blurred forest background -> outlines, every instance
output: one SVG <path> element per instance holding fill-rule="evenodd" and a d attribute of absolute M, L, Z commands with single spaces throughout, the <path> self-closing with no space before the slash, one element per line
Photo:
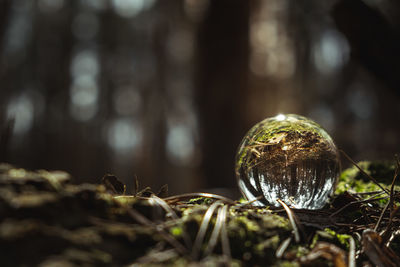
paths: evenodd
<path fill-rule="evenodd" d="M 31 169 L 59 169 L 69 171 L 78 182 L 98 182 L 105 173 L 113 173 L 132 189 L 135 174 L 143 186 L 150 186 L 156 190 L 163 184 L 168 184 L 170 193 L 175 193 L 237 187 L 233 169 L 235 153 L 240 140 L 251 126 L 264 118 L 281 113 L 297 113 L 314 119 L 330 133 L 338 145 L 354 159 L 392 159 L 400 150 L 400 59 L 399 55 L 400 3 L 395 0 L 302 1 L 288 0 L 243 1 L 235 0 L 72 0 L 0 0 L 0 160 Z"/>

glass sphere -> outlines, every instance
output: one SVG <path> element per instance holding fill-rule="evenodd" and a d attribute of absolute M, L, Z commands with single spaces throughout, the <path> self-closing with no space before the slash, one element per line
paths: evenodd
<path fill-rule="evenodd" d="M 239 187 L 244 197 L 251 201 L 262 195 L 261 199 L 255 201 L 252 205 L 261 206 L 282 206 L 276 201 L 281 198 L 289 207 L 300 209 L 319 209 L 323 207 L 334 190 L 336 186 L 340 170 L 339 152 L 332 139 L 324 129 L 312 120 L 302 116 L 291 114 L 285 115 L 281 114 L 274 117 L 265 119 L 252 127 L 243 139 L 239 147 L 236 158 L 235 172 L 238 180 Z"/>

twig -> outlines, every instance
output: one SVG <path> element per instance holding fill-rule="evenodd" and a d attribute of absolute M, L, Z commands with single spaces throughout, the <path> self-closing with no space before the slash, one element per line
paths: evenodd
<path fill-rule="evenodd" d="M 236 208 L 241 208 L 245 206 L 249 205 L 263 198 L 263 196 L 259 196 L 254 199 L 250 201 L 246 201 L 246 202 L 233 206 Z"/>
<path fill-rule="evenodd" d="M 394 199 L 393 200 L 394 187 L 396 180 L 398 176 L 399 168 L 399 162 L 397 159 L 397 164 L 393 180 L 392 181 L 391 187 L 390 190 L 390 197 L 388 203 L 387 203 L 382 211 L 380 216 L 374 228 L 374 231 L 377 231 L 378 228 L 380 223 L 383 218 L 384 214 L 388 208 L 392 209 L 392 207 Z"/>
<path fill-rule="evenodd" d="M 295 216 L 293 212 L 291 210 L 282 200 L 278 199 L 277 200 L 283 207 L 287 213 L 288 215 L 289 220 L 293 228 L 295 239 L 295 240 L 297 243 L 300 242 L 300 236 L 298 228 L 295 220 Z"/>
<path fill-rule="evenodd" d="M 351 159 L 343 150 L 339 149 L 339 150 L 353 165 L 357 167 L 358 170 L 370 179 L 379 187 L 385 192 L 389 195 L 390 195 L 388 191 L 377 182 L 375 178 L 374 178 L 363 170 L 362 169 L 362 168 L 358 166 L 358 164 Z"/>
<path fill-rule="evenodd" d="M 353 201 L 347 204 L 335 212 L 330 215 L 329 217 L 332 217 L 336 215 L 348 207 L 354 204 L 358 204 L 365 203 L 373 202 L 379 200 L 386 199 L 389 197 L 373 198 L 376 196 L 373 196 L 365 200 L 355 201 Z"/>
<path fill-rule="evenodd" d="M 218 206 L 222 204 L 220 201 L 216 201 L 218 202 L 213 203 L 207 210 L 204 216 L 198 232 L 194 243 L 191 255 L 193 259 L 198 259 L 199 254 L 201 246 L 203 242 L 206 232 L 208 226 L 212 216 L 215 210 Z"/>
<path fill-rule="evenodd" d="M 164 231 L 165 230 L 161 228 L 156 225 L 151 221 L 141 214 L 135 210 L 133 209 L 127 209 L 128 214 L 133 218 L 143 225 L 147 225 L 151 227 L 157 231 L 163 239 L 169 243 L 182 255 L 186 255 L 188 254 L 188 250 L 179 242 L 168 233 Z"/>
<path fill-rule="evenodd" d="M 292 237 L 288 237 L 290 238 L 285 239 L 280 245 L 276 251 L 276 254 L 275 254 L 278 259 L 282 257 L 284 252 L 285 252 L 291 241 Z"/>
<path fill-rule="evenodd" d="M 226 220 L 227 208 L 227 206 L 223 206 L 225 207 L 220 207 L 218 211 L 217 216 L 216 222 L 212 232 L 211 235 L 209 242 L 205 250 L 205 255 L 210 255 L 211 253 L 214 249 L 217 243 L 218 237 L 219 237 L 221 232 L 222 226 Z"/>
<path fill-rule="evenodd" d="M 171 214 L 172 218 L 176 220 L 179 220 L 179 218 L 173 209 L 162 199 L 153 194 L 150 199 L 154 199 L 167 213 Z M 182 236 L 187 248 L 189 249 L 192 247 L 192 243 L 190 238 L 185 229 L 183 229 L 182 234 Z"/>
<path fill-rule="evenodd" d="M 224 219 L 223 222 L 221 230 L 221 242 L 223 254 L 227 257 L 227 261 L 230 262 L 231 260 L 231 252 L 229 238 L 227 233 L 226 224 L 226 214 Z M 228 206 L 224 206 L 224 207 L 226 210 L 225 214 L 226 213 L 227 214 L 229 208 Z"/>
<path fill-rule="evenodd" d="M 356 251 L 355 241 L 353 237 L 351 235 L 349 238 L 349 248 L 348 263 L 348 267 L 355 267 L 356 265 L 355 257 Z"/>
<path fill-rule="evenodd" d="M 215 194 L 209 193 L 203 193 L 199 192 L 197 193 L 189 193 L 181 194 L 164 198 L 165 201 L 172 203 L 174 203 L 183 199 L 188 199 L 196 197 L 202 197 L 216 199 L 228 204 L 235 204 L 236 202 L 226 197 Z"/>

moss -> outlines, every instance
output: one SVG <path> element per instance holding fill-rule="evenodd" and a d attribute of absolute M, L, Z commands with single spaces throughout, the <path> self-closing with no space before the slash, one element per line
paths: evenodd
<path fill-rule="evenodd" d="M 259 225 L 254 222 L 255 221 L 250 220 L 245 216 L 240 216 L 236 218 L 235 218 L 233 222 L 239 225 L 245 226 L 243 227 L 249 231 L 255 231 L 255 232 L 260 230 L 260 229 Z"/>
<path fill-rule="evenodd" d="M 286 115 L 287 119 L 283 120 L 277 120 L 276 117 L 268 118 L 258 123 L 250 129 L 243 139 L 239 147 L 240 148 L 236 160 L 236 169 L 246 163 L 244 161 L 248 154 L 255 145 L 266 144 L 276 144 L 280 142 L 290 133 L 293 134 L 303 135 L 306 133 L 319 137 L 324 140 L 326 139 L 332 142 L 331 138 L 329 136 L 320 125 L 302 116 L 291 114 Z"/>
<path fill-rule="evenodd" d="M 347 250 L 349 249 L 349 239 L 352 237 L 349 235 L 343 234 L 339 234 L 332 230 L 333 229 L 325 228 L 324 231 L 334 238 Z"/>
<path fill-rule="evenodd" d="M 298 262 L 294 261 L 279 261 L 278 263 L 273 265 L 275 267 L 298 267 L 301 265 Z"/>
<path fill-rule="evenodd" d="M 181 237 L 183 232 L 183 231 L 182 227 L 178 226 L 177 226 L 170 228 L 170 232 L 173 236 L 177 237 Z"/>
<path fill-rule="evenodd" d="M 298 246 L 297 249 L 296 253 L 296 257 L 299 258 L 306 255 L 311 251 L 304 246 Z"/>
<path fill-rule="evenodd" d="M 171 218 L 161 207 L 145 199 L 132 196 L 114 196 L 106 192 L 103 187 L 96 185 L 72 185 L 60 183 L 60 192 L 49 186 L 43 186 L 41 175 L 49 175 L 43 172 L 40 174 L 16 169 L 12 177 L 6 174 L 0 173 L 0 184 L 6 185 L 1 188 L 0 201 L 0 244 L 5 250 L 5 255 L 10 255 L 2 266 L 29 265 L 38 265 L 43 262 L 57 262 L 75 263 L 80 265 L 113 266 L 139 265 L 144 266 L 186 266 L 191 265 L 220 266 L 227 263 L 233 266 L 299 266 L 316 244 L 320 241 L 348 250 L 350 235 L 342 233 L 355 233 L 344 226 L 339 228 L 334 222 L 328 224 L 323 231 L 313 225 L 320 221 L 325 223 L 325 214 L 338 210 L 328 208 L 324 210 L 312 212 L 294 210 L 300 220 L 305 220 L 303 231 L 307 237 L 296 244 L 293 240 L 293 230 L 287 218 L 276 214 L 286 214 L 282 210 L 236 205 L 230 206 L 225 224 L 231 250 L 232 260 L 223 255 L 220 237 L 210 257 L 202 254 L 209 243 L 211 233 L 214 229 L 218 210 L 216 210 L 208 226 L 198 260 L 182 254 L 163 238 L 158 230 L 162 229 L 179 243 L 186 247 L 185 239 L 195 240 L 207 209 L 214 200 L 199 198 L 170 205 L 177 215 L 178 219 Z M 339 191 L 345 189 L 354 190 L 376 189 L 373 184 L 359 175 L 358 170 L 351 168 L 342 173 Z M 352 213 L 359 212 L 355 218 L 361 218 L 360 209 L 355 210 L 347 209 L 337 215 L 339 224 L 349 222 L 358 226 L 364 226 L 360 220 L 353 220 Z M 361 165 L 376 175 L 389 176 L 392 169 L 385 169 L 380 165 L 365 163 Z M 288 237 L 292 237 L 291 242 L 280 259 L 276 259 L 276 250 Z M 304 263 L 310 266 L 333 266 L 333 262 L 324 258 Z M 132 215 L 133 210 L 155 224 L 151 225 L 139 221 Z M 389 247 L 395 251 L 400 251 L 400 237 L 396 236 Z M 19 257 L 19 253 L 12 257 L 11 253 L 25 251 L 24 257 Z M 356 248 L 357 254 L 362 248 L 356 239 Z M 309 219 L 313 224 L 306 224 Z M 372 210 L 378 214 L 380 210 Z M 38 253 L 37 247 L 43 252 Z"/>
<path fill-rule="evenodd" d="M 280 241 L 280 239 L 278 235 L 274 235 L 276 236 L 273 236 L 260 243 L 255 246 L 255 251 L 259 253 L 264 251 L 265 249 L 269 249 L 271 248 L 275 250 L 278 248 Z"/>
<path fill-rule="evenodd" d="M 395 170 L 395 165 L 393 162 L 385 161 L 379 161 L 375 162 L 367 161 L 361 161 L 356 164 L 366 173 L 371 176 L 379 182 L 387 185 L 391 184 L 394 176 Z M 341 181 L 361 181 L 368 184 L 372 181 L 368 177 L 361 172 L 359 170 L 356 166 L 352 166 L 342 172 L 340 177 Z M 397 180 L 396 185 L 400 185 L 400 180 Z"/>
<path fill-rule="evenodd" d="M 203 197 L 197 197 L 199 198 L 194 198 L 189 200 L 188 203 L 189 204 L 197 204 L 201 205 L 199 204 L 209 205 L 213 203 L 214 201 L 214 200 L 209 198 Z"/>
<path fill-rule="evenodd" d="M 357 167 L 354 166 L 344 170 L 341 174 L 339 178 L 339 182 L 336 189 L 335 194 L 339 195 L 347 191 L 351 191 L 359 193 L 363 192 L 368 192 L 381 191 L 381 188 L 367 177 L 365 174 L 361 173 Z M 375 162 L 363 161 L 356 164 L 361 168 L 361 169 L 378 181 L 381 186 L 389 190 L 394 175 L 394 171 L 395 167 L 393 163 L 385 162 Z M 394 189 L 398 191 L 400 188 L 400 179 L 398 179 Z M 384 199 L 377 202 L 382 205 L 386 204 L 388 200 Z M 362 197 L 366 199 L 372 196 L 367 194 L 366 194 Z"/>

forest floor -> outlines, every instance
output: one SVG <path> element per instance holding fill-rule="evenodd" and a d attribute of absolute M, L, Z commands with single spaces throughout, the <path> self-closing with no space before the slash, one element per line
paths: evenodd
<path fill-rule="evenodd" d="M 61 171 L 30 171 L 0 163 L 0 266 L 148 266 L 258 266 L 400 266 L 400 186 L 397 178 L 398 164 L 362 162 L 342 172 L 337 189 L 329 204 L 320 210 L 296 210 L 285 207 L 281 208 L 255 207 L 244 201 L 234 201 L 221 196 L 204 193 L 187 194 L 167 197 L 167 187 L 163 187 L 157 194 L 146 188 L 139 191 L 137 182 L 134 195 L 126 195 L 124 184 L 112 175 L 107 175 L 97 184 L 70 184 L 70 175 Z"/>

